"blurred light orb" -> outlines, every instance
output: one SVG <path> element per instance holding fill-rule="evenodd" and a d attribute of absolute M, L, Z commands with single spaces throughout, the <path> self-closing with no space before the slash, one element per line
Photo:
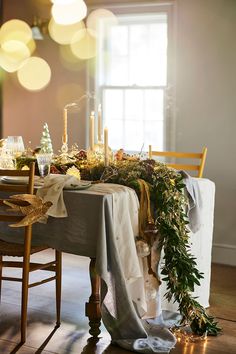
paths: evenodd
<path fill-rule="evenodd" d="M 12 59 L 16 61 L 20 61 L 24 60 L 30 56 L 30 51 L 27 45 L 20 41 L 14 40 L 10 40 L 4 42 L 1 47 L 4 52 L 8 55 L 12 57 Z"/>
<path fill-rule="evenodd" d="M 29 58 L 30 54 L 30 51 L 26 44 L 22 42 L 14 40 L 8 40 L 10 41 L 5 41 L 2 45 L 0 51 L 0 66 L 6 71 L 11 73 L 17 71 L 21 66 L 25 59 Z"/>
<path fill-rule="evenodd" d="M 74 24 L 66 25 L 57 24 L 53 18 L 51 18 L 48 28 L 49 29 L 49 33 L 52 39 L 56 42 L 63 45 L 70 44 L 71 41 L 73 37 L 76 33 L 78 31 L 85 28 L 85 25 L 83 21 L 78 22 Z"/>
<path fill-rule="evenodd" d="M 73 54 L 80 59 L 90 59 L 96 56 L 96 40 L 94 36 L 86 29 L 83 29 L 76 33 L 73 37 L 70 45 Z"/>
<path fill-rule="evenodd" d="M 51 77 L 51 70 L 48 64 L 44 59 L 37 57 L 31 57 L 25 60 L 25 61 L 18 71 L 17 74 L 18 79 L 21 85 L 28 90 L 33 91 L 38 91 L 46 87 L 50 81 Z"/>
<path fill-rule="evenodd" d="M 8 21 L 3 24 L 0 30 L 0 42 L 1 44 L 7 41 L 13 40 L 20 41 L 26 44 L 30 42 L 31 39 L 32 41 L 32 31 L 29 25 L 25 22 L 21 20 L 14 19 Z"/>
<path fill-rule="evenodd" d="M 61 1 L 58 0 L 53 4 L 52 9 L 52 15 L 54 19 L 55 22 L 59 24 L 64 25 L 75 24 L 73 23 L 79 22 L 85 18 L 87 14 L 87 7 L 84 1 L 82 0 L 73 0 Z"/>
<path fill-rule="evenodd" d="M 27 44 L 27 46 L 29 49 L 31 56 L 32 54 L 35 50 L 36 48 L 36 44 L 34 39 L 32 38 Z"/>
<path fill-rule="evenodd" d="M 118 24 L 118 20 L 116 16 L 110 11 L 106 9 L 99 9 L 92 11 L 89 15 L 86 21 L 86 24 L 88 29 L 92 29 L 94 32 L 92 33 L 98 33 L 99 26 L 99 22 L 101 21 L 105 21 L 106 24 L 110 25 L 114 25 Z"/>

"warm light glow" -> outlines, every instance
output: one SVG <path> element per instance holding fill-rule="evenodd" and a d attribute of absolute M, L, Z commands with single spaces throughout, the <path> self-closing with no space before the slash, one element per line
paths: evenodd
<path fill-rule="evenodd" d="M 35 39 L 31 39 L 27 44 L 27 46 L 29 49 L 31 56 L 32 54 L 35 50 L 36 48 L 36 44 L 34 40 Z"/>
<path fill-rule="evenodd" d="M 50 81 L 51 75 L 51 70 L 49 66 L 46 61 L 41 58 L 37 57 L 32 57 L 27 59 L 26 59 L 21 68 L 18 70 L 17 75 L 19 81 L 22 86 L 28 90 L 33 91 L 37 91 L 42 89 L 46 87 Z"/>
<path fill-rule="evenodd" d="M 60 24 L 65 25 L 73 24 L 82 20 L 86 17 L 87 13 L 87 7 L 84 1 L 82 0 L 76 0 L 58 1 L 58 0 L 53 4 L 52 9 L 52 15 L 56 23 Z"/>
<path fill-rule="evenodd" d="M 32 39 L 32 32 L 30 26 L 25 22 L 20 20 L 16 20 L 15 19 L 8 21 L 3 24 L 0 30 L 0 42 L 1 44 L 7 41 L 13 40 L 20 41 L 26 44 Z"/>
<path fill-rule="evenodd" d="M 110 11 L 105 9 L 98 9 L 91 12 L 88 17 L 86 23 L 88 29 L 92 29 L 94 32 L 92 32 L 92 36 L 95 33 L 97 34 L 98 32 L 99 21 L 103 20 L 106 24 L 110 25 L 114 25 L 118 24 L 118 20 L 116 16 Z"/>
<path fill-rule="evenodd" d="M 88 30 L 84 29 L 76 33 L 73 38 L 71 44 L 71 49 L 73 54 L 77 57 L 81 59 L 88 59 L 92 58 L 96 56 L 96 41 L 95 39 Z"/>
<path fill-rule="evenodd" d="M 1 47 L 4 52 L 10 56 L 16 61 L 20 61 L 24 60 L 30 56 L 30 51 L 28 47 L 22 42 L 14 40 L 10 40 L 5 42 L 4 42 Z"/>
<path fill-rule="evenodd" d="M 55 22 L 53 18 L 52 18 L 49 23 L 48 30 L 49 28 L 49 33 L 52 39 L 56 42 L 63 45 L 68 44 L 70 44 L 71 41 L 76 32 L 82 29 L 84 29 L 85 26 L 83 21 L 78 22 L 74 24 L 68 25 L 62 25 Z"/>
<path fill-rule="evenodd" d="M 28 58 L 30 55 L 30 51 L 28 47 L 22 42 L 14 40 L 8 40 L 10 41 L 6 41 L 2 44 L 2 48 L 0 50 L 0 66 L 6 71 L 10 72 L 14 72 L 18 70 L 22 64 L 24 60 Z"/>

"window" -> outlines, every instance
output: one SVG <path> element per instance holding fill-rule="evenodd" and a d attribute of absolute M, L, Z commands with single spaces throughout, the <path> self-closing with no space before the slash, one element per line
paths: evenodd
<path fill-rule="evenodd" d="M 127 151 L 137 152 L 142 149 L 147 151 L 149 143 L 161 150 L 165 149 L 168 138 L 167 133 L 166 98 L 169 85 L 167 65 L 168 61 L 168 12 L 162 11 L 153 11 L 148 13 L 124 14 L 118 14 L 118 24 L 108 25 L 105 20 L 101 22 L 99 39 L 97 71 L 97 90 L 103 106 L 103 116 L 104 124 L 109 128 L 109 144 L 112 149 L 123 148 Z"/>

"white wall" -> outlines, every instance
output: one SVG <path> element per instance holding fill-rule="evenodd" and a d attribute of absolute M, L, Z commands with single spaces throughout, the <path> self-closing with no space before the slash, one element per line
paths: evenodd
<path fill-rule="evenodd" d="M 176 148 L 180 150 L 199 150 L 203 146 L 207 146 L 209 150 L 207 159 L 205 176 L 216 183 L 216 196 L 213 261 L 236 265 L 236 161 L 235 157 L 236 149 L 236 141 L 235 137 L 236 129 L 236 6 L 236 0 L 178 0 L 177 27 L 177 77 Z"/>

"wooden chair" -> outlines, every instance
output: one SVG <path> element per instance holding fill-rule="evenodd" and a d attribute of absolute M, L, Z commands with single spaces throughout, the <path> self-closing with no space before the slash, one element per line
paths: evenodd
<path fill-rule="evenodd" d="M 56 326 L 60 326 L 61 289 L 61 252 L 55 250 L 55 259 L 52 261 L 44 264 L 31 262 L 30 257 L 33 254 L 49 248 L 48 246 L 31 246 L 32 230 L 32 225 L 22 227 L 24 228 L 24 240 L 23 244 L 18 244 L 6 241 L 0 240 L 0 298 L 1 296 L 1 290 L 2 280 L 21 282 L 22 284 L 21 318 L 21 343 L 24 343 L 26 339 L 27 313 L 28 291 L 29 288 L 54 280 L 56 281 L 56 309 L 57 313 Z M 25 171 L 11 170 L 0 170 L 0 176 L 17 176 L 19 177 L 28 176 L 28 183 L 24 185 L 13 185 L 0 183 L 0 191 L 9 194 L 23 193 L 32 194 L 34 193 L 34 178 L 35 164 L 31 163 L 30 170 Z M 7 197 L 0 200 L 1 215 L 0 216 L 0 222 L 11 223 L 20 221 L 24 216 L 15 215 L 7 213 L 6 208 L 8 208 L 3 202 Z M 54 275 L 40 281 L 32 283 L 29 283 L 29 273 L 36 270 L 53 271 Z M 22 268 L 22 276 L 18 278 L 13 277 L 3 276 L 2 271 L 3 267 L 18 268 Z M 21 262 L 14 260 L 3 260 L 3 256 L 24 257 Z M 5 207 L 5 215 L 3 209 Z"/>
<path fill-rule="evenodd" d="M 197 177 L 202 178 L 206 159 L 207 152 L 207 148 L 205 146 L 203 149 L 201 153 L 178 152 L 170 151 L 153 151 L 151 145 L 149 145 L 149 157 L 151 160 L 154 156 L 171 158 L 190 159 L 195 159 L 199 161 L 199 163 L 197 164 L 176 163 L 172 163 L 166 162 L 167 166 L 180 170 L 191 171 L 197 171 Z"/>

